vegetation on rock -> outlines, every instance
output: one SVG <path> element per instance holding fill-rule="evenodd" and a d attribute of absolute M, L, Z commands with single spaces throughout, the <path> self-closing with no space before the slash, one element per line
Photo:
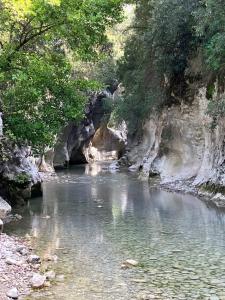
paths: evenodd
<path fill-rule="evenodd" d="M 140 0 L 136 6 L 135 18 L 132 28 L 133 33 L 128 40 L 126 44 L 124 57 L 121 60 L 119 66 L 119 75 L 125 89 L 121 101 L 119 101 L 116 110 L 117 120 L 125 119 L 130 129 L 130 132 L 134 132 L 139 127 L 140 127 L 150 112 L 154 111 L 166 104 L 171 104 L 182 99 L 187 87 L 186 76 L 186 71 L 190 61 L 193 57 L 197 57 L 200 53 L 202 57 L 202 65 L 211 81 L 217 77 L 223 78 L 223 74 L 225 69 L 225 58 L 224 54 L 225 44 L 225 33 L 224 29 L 225 19 L 225 10 L 224 3 L 219 0 L 164 0 L 160 1 L 152 0 Z"/>

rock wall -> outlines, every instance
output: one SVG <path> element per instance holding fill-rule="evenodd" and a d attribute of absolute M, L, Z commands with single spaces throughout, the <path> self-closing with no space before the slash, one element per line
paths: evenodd
<path fill-rule="evenodd" d="M 65 127 L 63 131 L 60 135 L 56 146 L 55 146 L 53 158 L 53 164 L 55 168 L 60 168 L 69 165 L 84 163 L 95 161 L 113 159 L 117 159 L 125 148 L 125 141 L 124 134 L 117 130 L 108 127 L 105 113 L 104 100 L 107 97 L 113 101 L 113 95 L 106 91 L 99 94 L 94 94 L 90 99 L 85 111 L 85 117 L 79 124 L 71 123 Z"/>
<path fill-rule="evenodd" d="M 19 147 L 10 141 L 6 138 L 2 137 L 0 140 L 0 196 L 12 205 L 17 204 L 23 204 L 25 199 L 35 196 L 39 196 L 42 194 L 41 183 L 42 181 L 37 168 L 30 155 L 30 150 L 25 147 Z"/>
<path fill-rule="evenodd" d="M 107 123 L 103 122 L 99 128 L 96 131 L 89 144 L 84 150 L 85 156 L 89 162 L 96 161 L 117 160 L 124 154 L 126 143 L 127 136 L 126 135 L 126 128 L 125 124 L 122 124 L 116 129 L 108 127 Z"/>
<path fill-rule="evenodd" d="M 225 120 L 221 119 L 215 129 L 211 129 L 211 119 L 207 114 L 208 101 L 206 95 L 206 88 L 199 86 L 197 89 L 195 85 L 192 101 L 188 103 L 182 100 L 180 104 L 169 107 L 165 107 L 161 113 L 153 116 L 145 123 L 143 130 L 143 134 L 141 138 L 130 141 L 126 155 L 122 158 L 120 162 L 129 164 L 131 170 L 139 170 L 143 179 L 153 175 L 158 174 L 161 179 L 161 183 L 172 183 L 178 181 L 188 180 L 193 186 L 212 185 L 219 187 L 225 187 L 225 124 Z M 215 94 L 214 97 L 219 96 Z"/>

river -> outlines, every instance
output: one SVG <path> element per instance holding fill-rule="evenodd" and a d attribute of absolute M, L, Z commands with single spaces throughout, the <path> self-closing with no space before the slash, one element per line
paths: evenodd
<path fill-rule="evenodd" d="M 149 183 L 141 181 L 133 174 L 125 172 L 111 173 L 99 164 L 85 166 L 77 166 L 70 170 L 60 172 L 48 182 L 43 183 L 43 197 L 30 200 L 27 206 L 16 211 L 22 215 L 23 219 L 16 223 L 9 224 L 6 228 L 8 233 L 22 236 L 29 234 L 34 237 L 34 245 L 36 252 L 43 256 L 47 254 L 57 255 L 59 261 L 53 266 L 57 274 L 65 274 L 65 280 L 42 292 L 36 292 L 27 299 L 56 300 L 87 300 L 102 299 L 106 300 L 159 299 L 167 300 L 172 299 L 225 299 L 225 215 L 223 211 L 211 207 L 193 196 L 167 192 L 154 187 L 149 187 Z M 127 259 L 133 259 L 139 262 L 139 266 L 123 270 L 120 265 Z"/>

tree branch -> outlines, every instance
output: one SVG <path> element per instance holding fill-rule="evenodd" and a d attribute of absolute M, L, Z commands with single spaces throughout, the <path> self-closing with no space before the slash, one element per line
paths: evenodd
<path fill-rule="evenodd" d="M 31 34 L 33 35 L 27 36 L 23 41 L 22 40 L 19 44 L 15 49 L 15 51 L 18 51 L 24 46 L 32 40 L 39 36 L 40 36 L 48 31 L 57 25 L 59 24 L 53 24 L 51 25 L 47 25 L 44 27 L 40 27 L 38 31 L 38 32 Z M 31 32 L 34 30 L 30 31 Z M 37 27 L 36 29 L 38 29 Z"/>

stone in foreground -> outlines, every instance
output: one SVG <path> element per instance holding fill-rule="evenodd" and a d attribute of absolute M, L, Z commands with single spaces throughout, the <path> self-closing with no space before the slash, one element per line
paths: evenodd
<path fill-rule="evenodd" d="M 27 260 L 27 262 L 32 264 L 36 264 L 40 263 L 40 257 L 36 255 L 30 255 Z"/>
<path fill-rule="evenodd" d="M 6 296 L 12 299 L 18 299 L 19 295 L 17 288 L 13 287 L 15 288 L 12 288 L 8 291 L 6 295 L 8 295 Z"/>
<path fill-rule="evenodd" d="M 44 285 L 46 280 L 46 276 L 36 273 L 35 273 L 32 278 L 31 281 L 32 288 L 38 289 L 36 288 L 42 288 Z"/>

